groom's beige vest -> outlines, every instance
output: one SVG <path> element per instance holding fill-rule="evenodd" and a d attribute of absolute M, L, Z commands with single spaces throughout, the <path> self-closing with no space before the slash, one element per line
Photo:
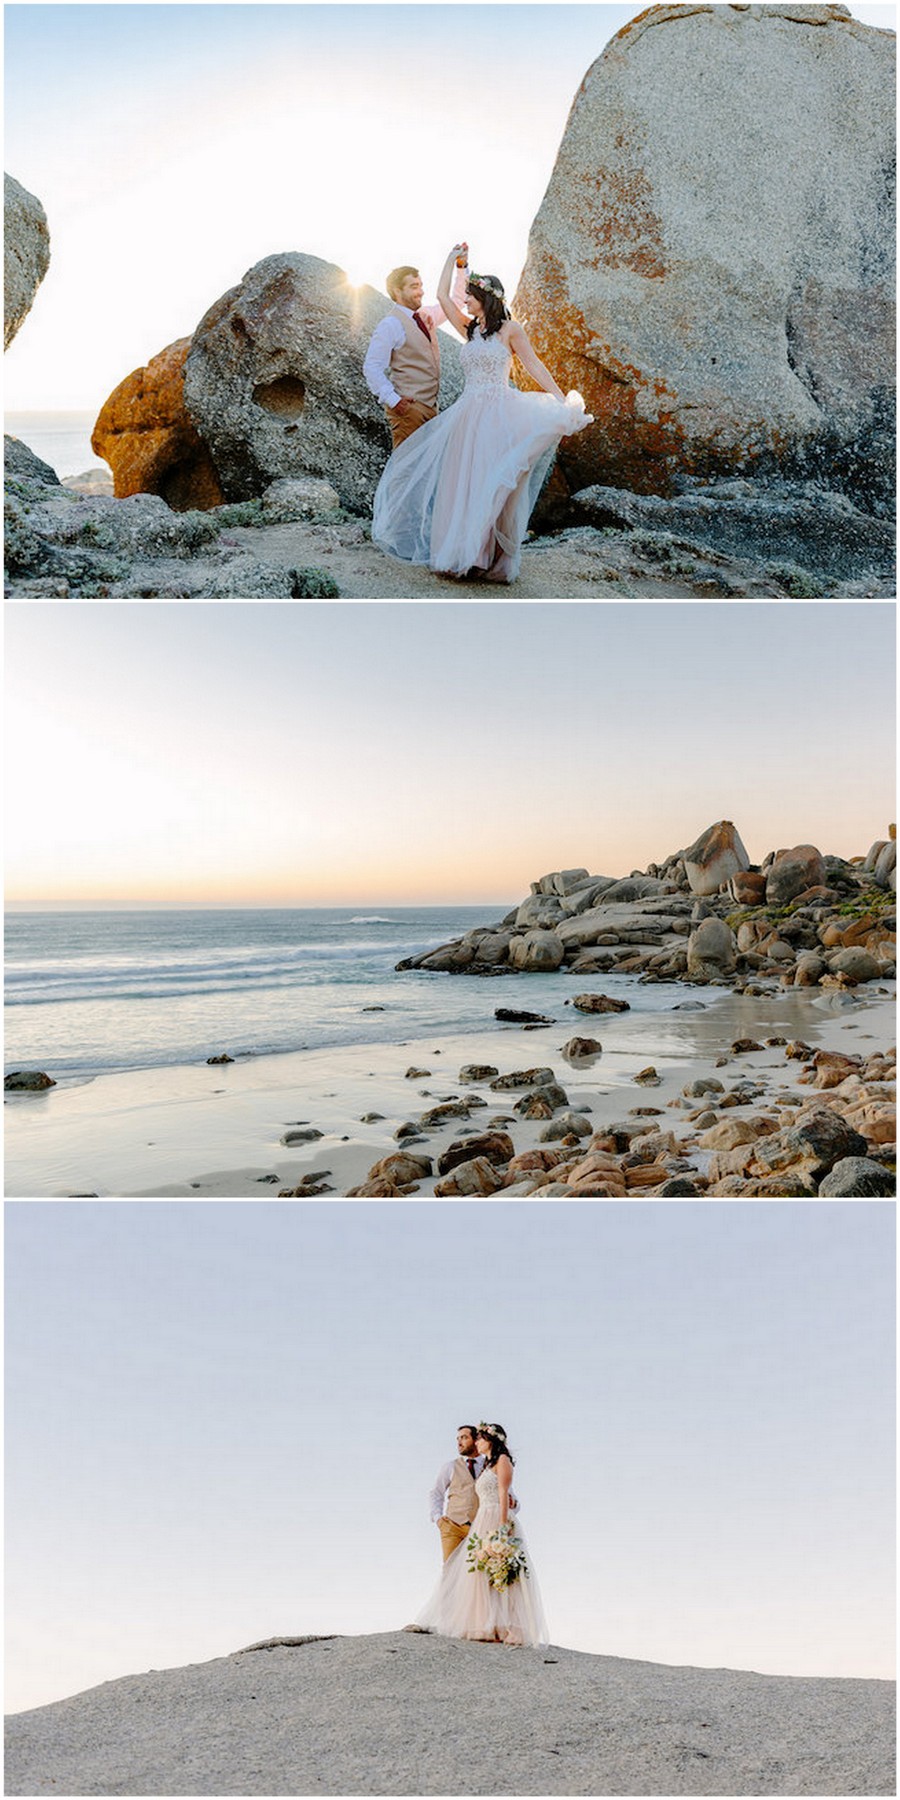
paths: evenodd
<path fill-rule="evenodd" d="M 464 1458 L 457 1458 L 454 1464 L 446 1499 L 445 1514 L 455 1524 L 465 1526 L 473 1520 L 477 1511 L 478 1503 L 474 1480 Z M 413 325 L 414 331 L 419 329 Z"/>
<path fill-rule="evenodd" d="M 440 379 L 440 353 L 437 329 L 429 341 L 410 315 L 395 305 L 392 310 L 404 330 L 404 342 L 392 351 L 390 362 L 391 379 L 401 396 L 431 407 L 437 407 Z"/>

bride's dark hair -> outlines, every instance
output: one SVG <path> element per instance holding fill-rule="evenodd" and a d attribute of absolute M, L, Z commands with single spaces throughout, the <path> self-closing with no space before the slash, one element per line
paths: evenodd
<path fill-rule="evenodd" d="M 502 285 L 495 276 L 470 276 L 465 292 L 474 294 L 482 306 L 484 313 L 484 336 L 488 337 L 497 332 L 505 321 L 511 316 L 505 304 L 504 291 Z M 476 328 L 476 322 L 473 318 L 467 326 L 467 335 L 470 340 Z"/>
<path fill-rule="evenodd" d="M 478 1427 L 478 1435 L 488 1440 L 491 1447 L 487 1462 L 487 1467 L 493 1467 L 499 1459 L 500 1455 L 505 1454 L 513 1465 L 515 1460 L 512 1456 L 507 1444 L 505 1430 L 499 1424 L 489 1424 L 481 1423 Z"/>

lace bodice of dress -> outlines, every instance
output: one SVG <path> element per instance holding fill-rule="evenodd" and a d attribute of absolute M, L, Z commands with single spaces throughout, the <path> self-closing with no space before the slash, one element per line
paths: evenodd
<path fill-rule="evenodd" d="M 481 1506 L 489 1504 L 499 1504 L 499 1491 L 497 1475 L 495 1469 L 485 1468 L 478 1477 L 475 1484 L 478 1499 Z"/>
<path fill-rule="evenodd" d="M 484 339 L 476 329 L 472 338 L 461 345 L 461 355 L 467 393 L 495 392 L 504 389 L 508 383 L 512 356 L 498 333 Z"/>

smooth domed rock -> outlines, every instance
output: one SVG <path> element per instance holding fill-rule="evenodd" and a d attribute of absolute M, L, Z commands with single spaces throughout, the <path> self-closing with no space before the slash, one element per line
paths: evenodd
<path fill-rule="evenodd" d="M 40 200 L 9 175 L 4 175 L 4 349 L 8 348 L 29 312 L 38 288 L 46 273 L 50 259 L 49 231 L 45 212 Z"/>
<path fill-rule="evenodd" d="M 812 845 L 803 845 L 778 852 L 767 872 L 766 885 L 766 904 L 778 906 L 787 904 L 796 899 L 806 890 L 823 882 L 825 872 L 823 859 L 819 851 Z"/>
<path fill-rule="evenodd" d="M 866 982 L 884 976 L 884 965 L 862 947 L 854 946 L 836 952 L 828 957 L 828 965 L 832 973 L 844 975 L 852 982 Z"/>
<path fill-rule="evenodd" d="M 691 892 L 702 898 L 716 893 L 735 875 L 749 869 L 749 856 L 732 821 L 720 821 L 706 830 L 682 855 Z"/>
<path fill-rule="evenodd" d="M 703 919 L 688 939 L 687 960 L 687 972 L 690 980 L 705 980 L 733 972 L 736 963 L 735 940 L 732 931 L 725 921 L 717 918 Z"/>
<path fill-rule="evenodd" d="M 844 474 L 861 453 L 874 465 L 882 444 L 892 487 L 893 247 L 894 37 L 853 20 L 845 6 L 652 5 L 622 29 L 587 72 L 573 103 L 551 180 L 534 224 L 514 311 L 562 387 L 579 389 L 596 423 L 561 447 L 559 462 L 573 490 L 598 480 L 644 492 L 667 492 L 679 472 L 706 474 L 788 464 L 800 453 Z"/>
<path fill-rule="evenodd" d="M 191 340 L 183 337 L 126 377 L 101 407 L 92 435 L 92 448 L 112 469 L 116 497 L 125 497 L 143 492 L 160 495 L 174 510 L 207 509 L 223 504 L 224 494 L 209 453 L 186 410 L 184 399 L 184 368 Z"/>
<path fill-rule="evenodd" d="M 195 330 L 185 368 L 186 409 L 210 451 L 227 499 L 242 500 L 262 493 L 274 479 L 313 475 L 328 479 L 348 508 L 368 512 L 390 448 L 384 414 L 363 380 L 362 367 L 371 332 L 391 305 L 371 287 L 352 288 L 339 267 L 307 254 L 287 253 L 265 257 L 209 309 Z M 445 333 L 441 335 L 442 397 L 459 389 L 458 346 Z"/>

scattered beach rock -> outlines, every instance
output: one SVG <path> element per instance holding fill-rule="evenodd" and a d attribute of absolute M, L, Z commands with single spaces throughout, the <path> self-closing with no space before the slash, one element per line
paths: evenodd
<path fill-rule="evenodd" d="M 494 1014 L 495 1018 L 501 1022 L 525 1024 L 535 1024 L 548 1025 L 556 1022 L 547 1016 L 516 1009 L 497 1008 Z"/>
<path fill-rule="evenodd" d="M 8 1092 L 41 1091 L 56 1085 L 56 1081 L 43 1071 L 13 1071 L 5 1075 L 4 1082 L 4 1090 Z"/>
<path fill-rule="evenodd" d="M 584 1061 L 594 1058 L 602 1053 L 602 1044 L 596 1039 L 585 1037 L 573 1036 L 562 1048 L 562 1053 L 568 1060 L 573 1062 Z"/>
<path fill-rule="evenodd" d="M 820 1196 L 837 1197 L 888 1197 L 896 1194 L 896 1180 L 884 1166 L 867 1157 L 853 1156 L 840 1159 L 821 1182 L 818 1191 Z"/>
<path fill-rule="evenodd" d="M 30 311 L 36 292 L 49 267 L 50 243 L 46 215 L 40 200 L 8 174 L 4 174 L 4 349 L 8 348 Z"/>
<path fill-rule="evenodd" d="M 285 1147 L 298 1144 L 316 1141 L 324 1137 L 322 1131 L 312 1127 L 307 1128 L 287 1130 L 278 1141 Z"/>
<path fill-rule="evenodd" d="M 212 1056 L 207 1059 L 207 1064 L 211 1066 L 218 1065 L 223 1065 L 233 1063 L 235 1059 L 226 1052 L 221 1054 Z"/>
<path fill-rule="evenodd" d="M 578 1010 L 588 1013 L 622 1013 L 630 1010 L 630 1003 L 622 999 L 618 999 L 602 994 L 581 994 L 574 997 L 571 1003 Z M 588 1042 L 592 1040 L 582 1040 Z"/>
<path fill-rule="evenodd" d="M 460 1069 L 458 1077 L 460 1084 L 477 1083 L 488 1081 L 497 1076 L 499 1072 L 497 1068 L 489 1064 L 467 1064 Z"/>
<path fill-rule="evenodd" d="M 514 1144 L 508 1133 L 496 1130 L 472 1135 L 455 1141 L 442 1152 L 438 1160 L 438 1171 L 441 1176 L 448 1175 L 464 1162 L 484 1159 L 496 1167 L 505 1166 L 514 1154 Z"/>

